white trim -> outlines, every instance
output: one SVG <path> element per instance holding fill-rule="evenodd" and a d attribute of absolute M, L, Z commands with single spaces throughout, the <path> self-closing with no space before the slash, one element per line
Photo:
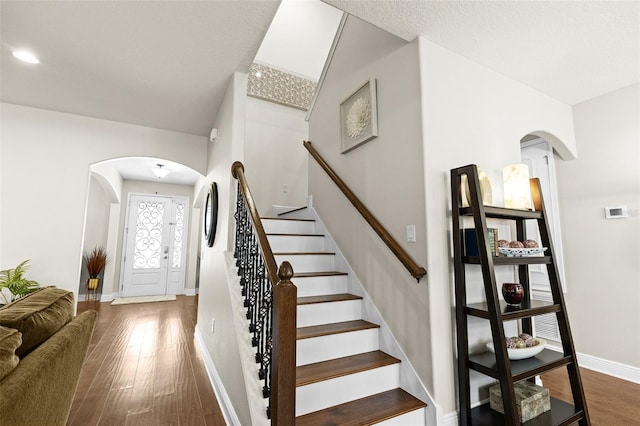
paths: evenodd
<path fill-rule="evenodd" d="M 458 414 L 457 410 L 449 413 L 442 415 L 437 424 L 439 426 L 457 426 L 459 423 Z"/>
<path fill-rule="evenodd" d="M 346 13 L 343 13 L 341 20 L 339 24 L 333 41 L 319 79 L 317 83 L 315 92 L 304 120 L 308 123 L 316 102 L 318 95 L 322 87 L 327 73 L 331 63 L 340 38 L 348 16 L 350 16 Z"/>
<path fill-rule="evenodd" d="M 189 296 L 194 296 L 199 294 L 199 289 L 197 288 L 189 289 L 191 288 L 185 288 L 183 292 L 184 295 Z"/>
<path fill-rule="evenodd" d="M 119 293 L 113 293 L 111 294 L 101 294 L 100 298 L 100 302 L 110 302 L 119 297 Z"/>
<path fill-rule="evenodd" d="M 552 218 L 547 218 L 552 234 L 552 239 L 555 251 L 555 260 L 559 274 L 559 279 L 564 293 L 567 293 L 567 280 L 566 280 L 563 244 L 558 189 L 558 180 L 555 165 L 554 148 L 548 141 L 540 137 L 520 143 L 521 159 L 522 157 L 522 150 L 528 148 L 538 145 L 542 147 L 546 152 L 548 169 L 550 200 L 546 200 L 545 205 L 547 212 Z"/>
<path fill-rule="evenodd" d="M 221 409 L 226 425 L 235 425 L 240 426 L 241 424 L 229 397 L 223 385 L 210 354 L 206 347 L 205 343 L 198 327 L 196 327 L 194 334 L 196 343 L 204 361 L 205 367 L 216 397 Z"/>
<path fill-rule="evenodd" d="M 635 383 L 640 384 L 640 368 L 605 359 L 582 353 L 577 353 L 578 362 L 579 366 L 591 370 Z M 562 352 L 562 348 L 551 345 L 547 345 L 547 348 L 558 352 Z"/>

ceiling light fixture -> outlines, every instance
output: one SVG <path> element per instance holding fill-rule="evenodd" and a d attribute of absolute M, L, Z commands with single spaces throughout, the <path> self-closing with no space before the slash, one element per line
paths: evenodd
<path fill-rule="evenodd" d="M 160 179 L 168 175 L 170 172 L 169 170 L 162 168 L 165 166 L 162 164 L 157 164 L 157 168 L 152 169 L 153 173 Z"/>
<path fill-rule="evenodd" d="M 13 51 L 13 56 L 22 61 L 25 62 L 32 64 L 37 64 L 40 62 L 36 56 L 30 52 L 25 50 L 15 50 L 17 51 Z"/>

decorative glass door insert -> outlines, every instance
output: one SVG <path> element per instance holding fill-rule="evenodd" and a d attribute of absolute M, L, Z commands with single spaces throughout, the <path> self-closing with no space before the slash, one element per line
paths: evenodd
<path fill-rule="evenodd" d="M 125 238 L 125 245 L 123 263 L 122 296 L 160 295 L 165 294 L 177 294 L 183 292 L 185 269 L 184 236 L 188 234 L 188 197 L 167 197 L 151 195 L 132 195 L 129 200 Z"/>

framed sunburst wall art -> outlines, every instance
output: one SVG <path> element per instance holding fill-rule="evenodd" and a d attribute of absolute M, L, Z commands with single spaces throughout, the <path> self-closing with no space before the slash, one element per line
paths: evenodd
<path fill-rule="evenodd" d="M 340 104 L 341 136 L 341 153 L 344 154 L 369 141 L 378 136 L 377 117 L 376 84 L 376 78 L 371 78 L 345 98 Z"/>

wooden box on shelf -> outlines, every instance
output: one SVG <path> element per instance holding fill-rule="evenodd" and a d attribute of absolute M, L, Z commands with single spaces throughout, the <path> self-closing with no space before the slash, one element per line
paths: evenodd
<path fill-rule="evenodd" d="M 520 415 L 521 422 L 525 422 L 551 409 L 549 391 L 547 389 L 527 381 L 524 381 L 514 384 L 514 390 L 516 398 L 518 415 Z M 490 399 L 490 408 L 504 414 L 503 400 L 501 393 L 500 385 L 499 383 L 489 387 Z"/>

